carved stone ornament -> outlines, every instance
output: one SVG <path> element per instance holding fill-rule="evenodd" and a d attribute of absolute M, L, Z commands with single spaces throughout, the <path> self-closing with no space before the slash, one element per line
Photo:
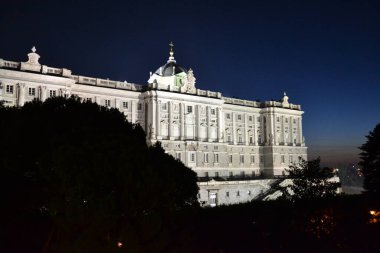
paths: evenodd
<path fill-rule="evenodd" d="M 40 55 L 39 56 L 36 52 L 35 54 L 36 50 L 36 49 L 33 45 L 33 48 L 31 50 L 32 52 L 28 54 L 28 59 L 27 63 L 35 65 L 40 65 L 39 61 Z"/>

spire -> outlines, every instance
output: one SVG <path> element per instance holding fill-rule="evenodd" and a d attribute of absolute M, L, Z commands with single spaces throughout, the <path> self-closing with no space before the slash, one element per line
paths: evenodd
<path fill-rule="evenodd" d="M 174 46 L 173 42 L 170 42 L 169 45 L 170 49 L 169 56 L 170 54 L 169 58 L 168 63 L 170 62 L 174 62 L 174 63 L 176 62 L 174 58 L 174 49 L 173 51 Z"/>
<path fill-rule="evenodd" d="M 288 103 L 289 98 L 286 93 L 285 91 L 284 94 L 284 95 L 282 99 L 283 104 L 288 104 L 289 102 Z"/>

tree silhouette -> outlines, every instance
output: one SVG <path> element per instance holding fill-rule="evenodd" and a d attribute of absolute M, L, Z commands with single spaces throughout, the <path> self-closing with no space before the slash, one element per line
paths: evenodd
<path fill-rule="evenodd" d="M 374 194 L 380 194 L 380 124 L 377 124 L 374 129 L 366 137 L 368 141 L 359 148 L 363 151 L 360 154 L 361 162 L 358 163 L 362 167 L 362 171 L 364 176 L 364 187 L 369 193 Z"/>
<path fill-rule="evenodd" d="M 307 161 L 301 159 L 300 163 L 292 165 L 285 171 L 289 174 L 287 178 L 291 179 L 292 183 L 286 186 L 280 186 L 282 193 L 283 193 L 282 198 L 287 199 L 294 201 L 301 200 L 308 200 L 317 198 L 334 196 L 337 194 L 337 190 L 340 186 L 340 183 L 332 179 L 335 175 L 334 170 L 330 168 L 324 167 L 326 168 L 320 168 L 320 158 L 316 158 L 318 159 Z"/>
<path fill-rule="evenodd" d="M 164 152 L 159 143 L 150 147 L 146 144 L 145 133 L 139 125 L 134 125 L 126 121 L 124 115 L 115 109 L 109 109 L 90 102 L 82 102 L 76 97 L 67 98 L 58 97 L 49 99 L 44 102 L 34 101 L 22 107 L 0 107 L 0 131 L 5 134 L 1 138 L 0 157 L 1 182 L 6 191 L 5 206 L 9 216 L 15 217 L 29 215 L 48 217 L 50 223 L 48 235 L 45 241 L 45 252 L 111 252 L 122 249 L 117 246 L 117 242 L 128 242 L 128 252 L 145 252 L 154 251 L 168 243 L 168 222 L 175 211 L 199 205 L 196 197 L 198 190 L 195 173 L 180 162 Z"/>

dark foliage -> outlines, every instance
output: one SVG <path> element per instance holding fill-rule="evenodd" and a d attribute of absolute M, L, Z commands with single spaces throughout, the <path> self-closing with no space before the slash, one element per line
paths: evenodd
<path fill-rule="evenodd" d="M 283 195 L 283 199 L 288 199 L 294 201 L 301 200 L 314 199 L 324 197 L 328 197 L 335 196 L 340 185 L 340 183 L 331 179 L 335 176 L 334 170 L 330 168 L 324 167 L 326 168 L 320 168 L 320 158 L 309 161 L 301 160 L 299 164 L 291 165 L 289 169 L 286 170 L 288 174 L 288 178 L 292 180 L 292 184 L 281 188 Z"/>
<path fill-rule="evenodd" d="M 363 151 L 360 154 L 361 158 L 361 162 L 359 164 L 362 168 L 362 172 L 364 176 L 364 188 L 369 192 L 367 193 L 373 194 L 380 195 L 380 123 L 374 129 L 367 137 L 367 142 L 363 144 L 360 148 Z"/>
<path fill-rule="evenodd" d="M 187 207 L 198 207 L 197 194 L 196 174 L 180 162 L 164 152 L 160 145 L 147 146 L 144 132 L 140 126 L 128 123 L 118 110 L 102 107 L 90 102 L 81 102 L 79 98 L 52 98 L 44 102 L 34 101 L 20 108 L 14 107 L 0 107 L 0 131 L 2 135 L 0 149 L 0 164 L 2 192 L 5 196 L 2 205 L 5 209 L 11 245 L 6 252 L 24 251 L 33 252 L 26 242 L 33 241 L 37 252 L 63 252 L 111 252 L 115 251 L 142 252 L 160 252 L 173 242 L 175 236 L 170 236 L 175 227 L 172 218 L 174 213 Z M 25 229 L 28 220 L 31 227 L 36 227 L 36 235 L 32 236 L 33 240 L 19 237 L 20 231 L 12 225 L 22 223 Z M 117 248 L 117 242 L 124 243 L 121 248 Z M 21 239 L 21 244 L 16 243 Z"/>

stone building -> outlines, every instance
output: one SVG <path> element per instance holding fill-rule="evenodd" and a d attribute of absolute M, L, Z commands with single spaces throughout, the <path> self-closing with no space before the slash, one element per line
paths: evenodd
<path fill-rule="evenodd" d="M 199 200 L 204 205 L 230 204 L 249 201 L 263 196 L 276 182 L 276 177 L 281 177 L 290 164 L 298 162 L 300 158 L 307 159 L 307 150 L 302 132 L 302 111 L 300 105 L 291 104 L 286 94 L 278 101 L 269 101 L 261 102 L 225 97 L 219 92 L 197 89 L 193 69 L 188 70 L 178 65 L 174 57 L 173 45 L 171 44 L 169 58 L 166 63 L 149 76 L 148 84 L 143 85 L 71 74 L 71 70 L 46 66 L 39 63 L 39 56 L 34 47 L 28 55 L 28 62 L 17 62 L 0 59 L 0 98 L 7 106 L 21 106 L 26 102 L 35 99 L 45 100 L 49 97 L 76 95 L 85 100 L 89 100 L 104 106 L 118 108 L 130 122 L 140 124 L 146 132 L 148 143 L 161 142 L 166 152 L 180 160 L 198 174 L 200 187 Z"/>

